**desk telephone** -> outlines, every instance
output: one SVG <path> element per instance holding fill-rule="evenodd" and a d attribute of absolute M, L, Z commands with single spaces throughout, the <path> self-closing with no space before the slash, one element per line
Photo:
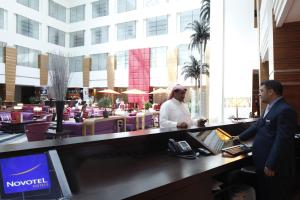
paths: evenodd
<path fill-rule="evenodd" d="M 194 159 L 198 156 L 197 155 L 192 149 L 190 145 L 185 141 L 179 141 L 177 142 L 173 139 L 169 139 L 168 146 L 168 150 L 174 155 L 178 157 L 189 159 Z"/>
<path fill-rule="evenodd" d="M 185 141 L 179 141 L 177 142 L 173 139 L 169 139 L 168 147 L 171 152 L 175 154 L 179 154 L 191 152 L 192 150 L 192 149 L 189 144 Z"/>

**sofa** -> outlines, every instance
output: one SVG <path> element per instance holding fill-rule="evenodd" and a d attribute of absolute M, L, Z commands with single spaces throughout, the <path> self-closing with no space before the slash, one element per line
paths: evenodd
<path fill-rule="evenodd" d="M 68 135 L 71 137 L 87 135 L 91 135 L 96 134 L 94 135 L 102 134 L 113 133 L 117 132 L 117 120 L 113 119 L 109 120 L 96 120 L 94 124 L 94 133 L 92 133 L 92 126 L 87 126 L 89 125 L 83 124 L 86 122 L 81 122 L 75 123 L 77 122 L 71 122 L 67 121 L 63 122 L 63 129 L 65 130 L 69 130 L 72 132 Z M 84 125 L 86 128 L 85 135 L 84 133 Z"/>
<path fill-rule="evenodd" d="M 0 112 L 0 122 L 3 121 L 11 121 L 12 119 L 12 117 L 11 112 Z M 20 112 L 22 113 L 22 117 L 24 121 L 33 120 L 33 113 L 31 112 Z"/>

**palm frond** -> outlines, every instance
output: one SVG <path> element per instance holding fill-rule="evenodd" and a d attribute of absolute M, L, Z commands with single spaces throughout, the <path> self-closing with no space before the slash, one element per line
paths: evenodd
<path fill-rule="evenodd" d="M 189 49 L 193 49 L 198 48 L 199 52 L 202 53 L 202 48 L 204 52 L 206 48 L 207 39 L 208 41 L 210 38 L 210 27 L 208 22 L 203 20 L 199 21 L 196 20 L 192 23 L 188 24 L 189 28 L 193 30 L 195 32 L 190 36 L 191 40 L 189 45 Z"/>
<path fill-rule="evenodd" d="M 208 21 L 210 21 L 210 0 L 202 0 L 201 4 L 200 13 L 200 19 Z"/>

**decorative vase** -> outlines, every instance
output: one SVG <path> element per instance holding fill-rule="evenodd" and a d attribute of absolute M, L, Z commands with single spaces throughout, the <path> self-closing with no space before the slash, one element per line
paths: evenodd
<path fill-rule="evenodd" d="M 194 87 L 192 91 L 191 108 L 191 117 L 197 119 L 195 118 L 200 118 L 201 116 L 201 93 L 200 88 L 196 87 L 195 88 Z"/>
<path fill-rule="evenodd" d="M 103 112 L 103 116 L 104 118 L 108 118 L 109 116 L 109 112 L 105 109 Z"/>
<path fill-rule="evenodd" d="M 66 103 L 63 101 L 56 101 L 56 107 L 57 123 L 56 132 L 62 132 L 63 130 L 62 122 L 63 118 L 64 104 Z"/>

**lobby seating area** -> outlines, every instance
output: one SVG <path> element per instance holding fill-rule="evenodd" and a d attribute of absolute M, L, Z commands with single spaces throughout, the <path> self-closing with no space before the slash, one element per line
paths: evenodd
<path fill-rule="evenodd" d="M 63 114 L 63 130 L 68 132 L 68 137 L 72 137 L 93 135 L 106 134 L 127 131 L 134 131 L 142 129 L 147 129 L 156 127 L 154 121 L 157 121 L 157 118 L 159 111 L 149 112 L 151 111 L 134 111 L 129 113 L 123 110 L 119 112 L 109 109 L 110 115 L 107 119 L 103 117 L 103 109 L 98 107 L 87 107 L 85 111 L 81 114 L 81 106 L 75 107 L 70 107 L 66 105 Z M 24 133 L 27 138 L 27 141 L 34 141 L 47 139 L 48 128 L 55 130 L 56 122 L 56 113 L 55 108 L 47 106 L 34 104 L 35 105 L 23 105 L 17 109 L 13 107 L 0 111 L 0 130 L 2 133 L 15 134 Z M 82 116 L 82 121 L 78 122 L 75 121 L 74 116 Z"/>

